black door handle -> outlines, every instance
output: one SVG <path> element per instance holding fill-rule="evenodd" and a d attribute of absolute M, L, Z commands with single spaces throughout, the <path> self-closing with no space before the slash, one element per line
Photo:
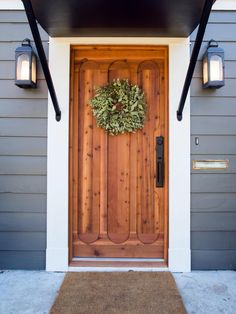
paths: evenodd
<path fill-rule="evenodd" d="M 162 136 L 156 138 L 156 187 L 163 187 L 164 185 L 164 137 Z"/>

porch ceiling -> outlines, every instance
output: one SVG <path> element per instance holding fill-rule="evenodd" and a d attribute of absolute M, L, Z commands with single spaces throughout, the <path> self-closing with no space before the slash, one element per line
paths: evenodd
<path fill-rule="evenodd" d="M 113 0 L 59 0 L 55 1 L 45 0 L 31 0 L 32 4 L 37 20 L 50 36 L 55 37 L 69 37 L 92 36 L 144 36 L 148 37 L 152 36 L 165 37 L 187 37 L 196 27 L 199 24 L 205 1 L 206 0 L 121 0 L 117 1 Z"/>

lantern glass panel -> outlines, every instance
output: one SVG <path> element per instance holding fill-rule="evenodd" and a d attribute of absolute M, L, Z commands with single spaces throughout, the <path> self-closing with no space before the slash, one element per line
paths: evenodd
<path fill-rule="evenodd" d="M 209 80 L 208 75 L 208 62 L 207 58 L 204 58 L 203 63 L 203 82 L 205 85 L 208 81 Z"/>
<path fill-rule="evenodd" d="M 210 81 L 223 81 L 223 62 L 221 57 L 217 55 L 215 55 L 210 58 Z"/>
<path fill-rule="evenodd" d="M 30 56 L 27 54 L 23 54 L 19 56 L 18 55 L 17 64 L 17 80 L 29 80 L 30 78 Z"/>
<path fill-rule="evenodd" d="M 36 58 L 36 57 L 34 54 L 32 57 L 32 67 L 31 71 L 32 73 L 31 78 L 32 76 L 32 80 L 36 85 L 36 61 L 37 63 Z"/>

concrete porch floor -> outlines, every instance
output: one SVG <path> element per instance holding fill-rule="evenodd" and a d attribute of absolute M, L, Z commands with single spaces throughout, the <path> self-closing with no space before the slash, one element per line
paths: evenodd
<path fill-rule="evenodd" d="M 64 273 L 55 273 L 40 271 L 0 271 L 0 314 L 44 314 L 48 313 L 56 295 L 64 278 Z M 175 273 L 174 276 L 183 299 L 184 303 L 189 314 L 216 314 L 221 313 L 236 314 L 236 272 L 232 271 L 205 271 L 200 272 L 195 271 L 190 273 Z"/>

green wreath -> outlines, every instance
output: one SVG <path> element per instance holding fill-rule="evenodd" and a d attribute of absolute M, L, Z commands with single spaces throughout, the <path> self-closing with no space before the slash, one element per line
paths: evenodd
<path fill-rule="evenodd" d="M 136 85 L 131 85 L 127 79 L 115 79 L 110 83 L 102 87 L 97 88 L 95 91 L 95 96 L 91 99 L 90 104 L 98 126 L 105 129 L 110 135 L 116 135 L 127 132 L 133 132 L 143 128 L 145 119 L 146 107 L 146 103 L 143 91 Z"/>

